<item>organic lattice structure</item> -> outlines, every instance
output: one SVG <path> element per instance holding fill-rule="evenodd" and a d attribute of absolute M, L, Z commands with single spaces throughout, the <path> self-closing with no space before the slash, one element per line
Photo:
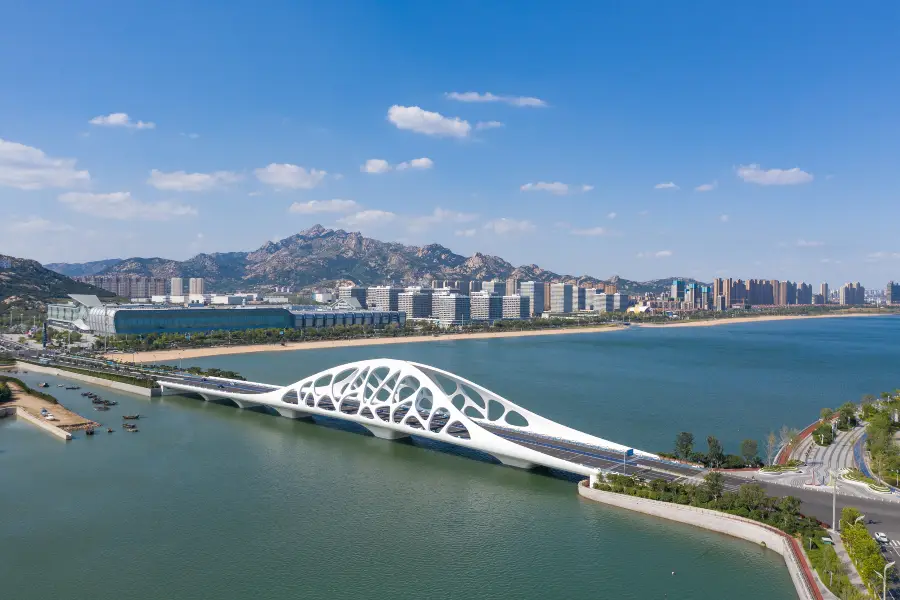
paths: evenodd
<path fill-rule="evenodd" d="M 517 436 L 526 437 L 531 434 L 547 439 L 569 440 L 607 449 L 624 450 L 624 446 L 563 426 L 529 411 L 483 387 L 449 372 L 418 363 L 388 359 L 373 359 L 337 366 L 282 388 L 267 387 L 256 393 L 204 388 L 191 382 L 159 381 L 164 388 L 199 393 L 207 399 L 229 398 L 242 407 L 260 405 L 273 406 L 281 415 L 296 418 L 318 415 L 357 422 L 380 438 L 393 439 L 415 435 L 484 451 L 506 464 L 524 467 L 543 465 L 582 474 L 592 474 L 597 470 L 546 453 L 516 442 Z"/>

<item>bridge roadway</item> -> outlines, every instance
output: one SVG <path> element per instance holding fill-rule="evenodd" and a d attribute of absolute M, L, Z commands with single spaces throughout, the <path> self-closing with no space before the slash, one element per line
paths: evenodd
<path fill-rule="evenodd" d="M 699 468 L 667 461 L 638 456 L 626 457 L 617 451 L 569 440 L 553 438 L 531 432 L 501 427 L 480 419 L 472 418 L 473 422 L 491 433 L 522 446 L 566 461 L 610 472 L 637 476 L 649 479 L 663 479 L 668 481 L 700 479 L 706 471 Z M 283 388 L 275 385 L 207 377 L 183 373 L 161 376 L 159 380 L 186 384 L 225 394 L 232 392 L 247 394 L 264 394 Z M 354 415 L 359 409 L 358 402 L 345 400 L 341 405 L 341 412 Z M 463 428 L 451 429 L 447 432 L 455 437 L 468 439 L 468 432 Z M 407 413 L 406 406 L 395 411 L 394 422 L 400 422 Z M 430 425 L 435 432 L 443 428 L 445 421 L 435 418 Z M 389 407 L 381 407 L 375 411 L 386 418 L 389 411 Z M 427 417 L 427 413 L 422 413 L 422 417 Z"/>

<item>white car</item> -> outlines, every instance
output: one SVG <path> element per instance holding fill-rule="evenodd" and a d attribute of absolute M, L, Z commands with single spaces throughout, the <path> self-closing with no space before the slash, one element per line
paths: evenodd
<path fill-rule="evenodd" d="M 888 537 L 882 532 L 876 532 L 874 535 L 874 539 L 878 542 L 882 544 L 887 544 L 889 541 Z"/>

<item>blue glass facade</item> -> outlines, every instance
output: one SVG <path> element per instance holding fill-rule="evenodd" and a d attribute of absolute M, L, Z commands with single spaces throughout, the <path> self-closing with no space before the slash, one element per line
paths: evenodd
<path fill-rule="evenodd" d="M 115 311 L 113 320 L 116 334 L 180 333 L 193 332 L 206 332 L 218 330 L 237 330 L 271 328 L 293 328 L 293 316 L 288 310 L 276 308 L 242 309 L 221 309 L 199 308 L 195 309 L 127 309 Z"/>

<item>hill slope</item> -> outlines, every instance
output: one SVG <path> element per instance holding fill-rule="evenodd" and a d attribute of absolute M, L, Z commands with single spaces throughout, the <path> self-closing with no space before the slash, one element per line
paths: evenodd
<path fill-rule="evenodd" d="M 53 298 L 65 298 L 67 294 L 94 294 L 104 297 L 112 297 L 111 293 L 93 286 L 77 282 L 68 277 L 43 267 L 37 261 L 0 255 L 0 313 L 13 308 L 32 309 Z"/>

